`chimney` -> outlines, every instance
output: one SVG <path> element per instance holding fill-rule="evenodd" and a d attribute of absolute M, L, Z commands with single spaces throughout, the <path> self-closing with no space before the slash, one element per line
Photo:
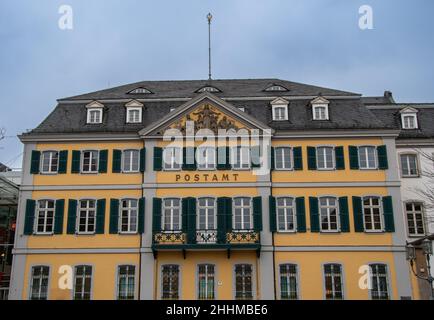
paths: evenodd
<path fill-rule="evenodd" d="M 384 91 L 384 98 L 388 100 L 389 102 L 394 104 L 395 102 L 391 91 Z"/>

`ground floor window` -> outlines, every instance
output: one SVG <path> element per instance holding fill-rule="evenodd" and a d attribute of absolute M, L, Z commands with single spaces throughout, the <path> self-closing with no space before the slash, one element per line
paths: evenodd
<path fill-rule="evenodd" d="M 49 266 L 32 266 L 31 277 L 30 300 L 46 300 L 48 296 L 48 292 L 49 270 Z"/>
<path fill-rule="evenodd" d="M 297 265 L 293 264 L 281 264 L 280 267 L 280 287 L 281 299 L 294 300 L 298 299 L 298 294 L 297 271 Z"/>
<path fill-rule="evenodd" d="M 133 300 L 135 297 L 135 266 L 131 265 L 123 265 L 118 267 L 118 295 L 117 293 L 118 300 Z"/>
<path fill-rule="evenodd" d="M 325 289 L 325 299 L 343 299 L 343 287 L 342 270 L 342 266 L 339 264 L 325 264 L 324 267 Z"/>
<path fill-rule="evenodd" d="M 388 280 L 387 265 L 383 264 L 370 264 L 371 278 L 371 287 L 372 285 L 371 294 L 371 298 L 374 300 L 387 300 L 390 298 L 388 286 Z"/>
<path fill-rule="evenodd" d="M 252 265 L 248 264 L 236 264 L 235 267 L 235 298 L 239 300 L 248 299 L 252 299 L 253 297 L 252 271 Z"/>
<path fill-rule="evenodd" d="M 162 299 L 179 299 L 179 265 L 162 265 Z"/>
<path fill-rule="evenodd" d="M 211 264 L 203 264 L 198 266 L 198 298 L 201 299 L 210 300 L 215 299 L 215 266 Z"/>
<path fill-rule="evenodd" d="M 92 280 L 92 266 L 86 265 L 80 265 L 75 267 L 74 288 L 74 300 L 90 300 L 91 296 Z"/>

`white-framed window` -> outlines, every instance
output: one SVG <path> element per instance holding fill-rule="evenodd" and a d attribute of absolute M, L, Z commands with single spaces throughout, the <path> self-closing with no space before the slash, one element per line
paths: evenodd
<path fill-rule="evenodd" d="M 365 231 L 369 231 L 374 232 L 383 231 L 382 212 L 381 200 L 380 197 L 374 197 L 370 196 L 363 198 L 363 213 L 364 225 Z"/>
<path fill-rule="evenodd" d="M 55 200 L 38 200 L 37 203 L 37 212 L 35 222 L 36 222 L 35 231 L 38 234 L 52 234 L 54 230 L 54 226 L 55 204 Z"/>
<path fill-rule="evenodd" d="M 100 151 L 92 150 L 87 150 L 82 152 L 81 156 L 82 160 L 81 167 L 81 172 L 84 173 L 94 173 L 98 172 L 99 152 Z"/>
<path fill-rule="evenodd" d="M 333 197 L 319 197 L 319 204 L 320 218 L 321 224 L 320 224 L 322 232 L 335 232 L 339 231 L 338 203 L 337 198 Z"/>
<path fill-rule="evenodd" d="M 409 154 L 401 154 L 400 156 L 401 168 L 401 173 L 402 177 L 417 177 L 419 176 L 418 163 L 417 154 L 413 154 L 411 153 Z"/>
<path fill-rule="evenodd" d="M 213 230 L 217 229 L 216 222 L 216 203 L 215 198 L 208 197 L 198 198 L 198 205 L 197 209 L 198 213 L 197 218 L 197 230 Z"/>
<path fill-rule="evenodd" d="M 213 147 L 198 147 L 197 150 L 196 154 L 197 160 L 197 166 L 199 170 L 214 170 L 216 167 L 216 149 Z"/>
<path fill-rule="evenodd" d="M 183 156 L 182 153 L 182 148 L 180 147 L 165 147 L 163 151 L 163 166 L 164 170 L 180 170 L 182 167 Z"/>
<path fill-rule="evenodd" d="M 133 90 L 127 93 L 131 94 L 148 94 L 152 93 L 151 91 L 145 88 L 140 87 Z"/>
<path fill-rule="evenodd" d="M 295 202 L 294 198 L 290 197 L 277 197 L 276 200 L 276 214 L 278 231 L 283 232 L 292 232 L 296 230 L 295 215 Z"/>
<path fill-rule="evenodd" d="M 292 148 L 290 147 L 275 147 L 274 149 L 275 155 L 274 159 L 275 163 L 275 169 L 278 170 L 291 170 L 293 167 L 292 152 Z"/>
<path fill-rule="evenodd" d="M 50 270 L 49 266 L 32 266 L 31 270 L 30 295 L 29 300 L 47 300 L 48 296 L 49 271 Z"/>
<path fill-rule="evenodd" d="M 117 289 L 118 287 L 117 298 L 119 300 L 135 300 L 135 269 L 136 269 L 134 265 L 119 265 L 118 268 L 118 284 Z"/>
<path fill-rule="evenodd" d="M 253 228 L 252 214 L 251 203 L 251 198 L 247 197 L 238 197 L 233 199 L 234 210 L 233 221 L 233 225 L 235 230 L 252 230 Z"/>
<path fill-rule="evenodd" d="M 90 124 L 98 124 L 102 123 L 103 109 L 98 107 L 99 108 L 88 108 L 87 111 L 87 123 Z"/>
<path fill-rule="evenodd" d="M 312 107 L 313 116 L 313 120 L 329 120 L 328 105 L 324 104 L 313 104 Z"/>
<path fill-rule="evenodd" d="M 123 153 L 122 160 L 122 164 L 123 172 L 138 172 L 139 170 L 140 155 L 139 150 L 136 150 L 132 149 L 130 150 L 124 150 Z"/>
<path fill-rule="evenodd" d="M 283 104 L 277 104 L 272 106 L 272 111 L 273 121 L 283 121 L 288 120 L 288 106 Z"/>
<path fill-rule="evenodd" d="M 403 113 L 402 115 L 401 113 L 402 128 L 405 129 L 416 129 L 418 128 L 417 115 L 416 113 Z"/>
<path fill-rule="evenodd" d="M 238 108 L 240 111 L 245 112 L 245 107 L 238 107 Z"/>
<path fill-rule="evenodd" d="M 77 220 L 78 220 L 77 227 L 77 232 L 80 234 L 92 234 L 95 232 L 96 220 L 96 200 L 80 200 L 79 203 L 78 213 Z"/>
<path fill-rule="evenodd" d="M 41 164 L 41 173 L 45 173 L 49 174 L 52 173 L 56 173 L 58 172 L 59 162 L 59 152 L 57 151 L 43 151 L 41 155 L 42 159 Z"/>
<path fill-rule="evenodd" d="M 91 300 L 92 280 L 92 266 L 88 265 L 79 265 L 75 266 L 74 287 L 74 291 L 73 295 L 75 300 Z"/>
<path fill-rule="evenodd" d="M 340 264 L 331 264 L 324 264 L 324 272 L 325 294 L 325 298 L 328 300 L 341 300 L 344 298 L 343 289 L 343 284 L 342 267 Z"/>
<path fill-rule="evenodd" d="M 371 282 L 372 288 L 370 291 L 372 301 L 373 300 L 386 300 L 390 299 L 388 279 L 388 270 L 387 265 L 383 264 L 370 264 Z"/>
<path fill-rule="evenodd" d="M 120 233 L 137 233 L 138 227 L 138 199 L 122 199 L 120 209 L 120 217 L 119 215 L 120 221 L 119 225 L 120 227 Z"/>
<path fill-rule="evenodd" d="M 169 110 L 169 112 L 173 112 L 176 108 L 177 107 L 170 107 Z"/>
<path fill-rule="evenodd" d="M 249 300 L 253 298 L 253 268 L 251 264 L 235 264 L 235 300 Z"/>
<path fill-rule="evenodd" d="M 162 265 L 162 276 L 161 274 L 162 283 L 161 298 L 164 299 L 174 300 L 179 299 L 179 272 L 180 274 L 179 265 L 171 264 L 169 265 Z"/>
<path fill-rule="evenodd" d="M 335 156 L 334 147 L 325 146 L 321 146 L 316 148 L 317 164 L 317 169 L 322 170 L 333 170 L 335 167 Z"/>
<path fill-rule="evenodd" d="M 206 92 L 212 92 L 216 93 L 217 92 L 221 92 L 220 90 L 214 87 L 210 86 L 206 86 L 202 88 L 197 91 L 197 92 L 201 93 Z"/>
<path fill-rule="evenodd" d="M 280 295 L 282 300 L 298 300 L 298 272 L 296 264 L 282 264 L 279 266 L 280 274 Z"/>
<path fill-rule="evenodd" d="M 287 91 L 289 90 L 283 87 L 284 86 L 276 85 L 272 85 L 268 87 L 265 90 L 265 91 L 270 92 L 278 92 Z"/>
<path fill-rule="evenodd" d="M 236 170 L 244 170 L 249 169 L 251 164 L 250 161 L 250 148 L 246 146 L 236 146 L 238 147 L 233 147 L 231 148 L 232 154 L 232 164 L 233 162 L 232 168 Z"/>
<path fill-rule="evenodd" d="M 414 202 L 405 203 L 406 214 L 407 220 L 408 232 L 410 236 L 421 236 L 425 235 L 425 231 L 423 211 L 423 207 L 422 203 Z"/>
<path fill-rule="evenodd" d="M 142 108 L 140 107 L 127 107 L 127 115 L 126 120 L 127 118 L 127 123 L 141 123 L 142 121 Z"/>
<path fill-rule="evenodd" d="M 377 148 L 374 146 L 360 146 L 358 148 L 359 164 L 359 168 L 362 169 L 377 169 L 378 165 L 377 160 Z"/>
<path fill-rule="evenodd" d="M 215 299 L 215 265 L 211 264 L 199 264 L 198 267 L 198 299 L 203 300 L 211 300 Z"/>
<path fill-rule="evenodd" d="M 167 198 L 163 200 L 163 204 L 162 227 L 163 231 L 169 231 L 167 232 L 176 231 L 181 231 L 182 227 L 181 214 L 181 199 L 177 198 Z"/>

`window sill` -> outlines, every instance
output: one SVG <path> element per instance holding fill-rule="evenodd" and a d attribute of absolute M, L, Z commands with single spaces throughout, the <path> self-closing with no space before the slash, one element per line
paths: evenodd
<path fill-rule="evenodd" d="M 54 232 L 36 232 L 32 234 L 35 236 L 53 236 L 54 234 Z"/>
<path fill-rule="evenodd" d="M 420 178 L 420 175 L 402 175 L 401 178 L 408 178 L 412 179 L 416 178 Z"/>
<path fill-rule="evenodd" d="M 276 233 L 281 234 L 295 234 L 298 232 L 295 230 L 277 230 Z"/>
<path fill-rule="evenodd" d="M 40 171 L 40 175 L 44 175 L 51 176 L 56 175 L 59 173 L 57 172 L 44 172 Z"/>

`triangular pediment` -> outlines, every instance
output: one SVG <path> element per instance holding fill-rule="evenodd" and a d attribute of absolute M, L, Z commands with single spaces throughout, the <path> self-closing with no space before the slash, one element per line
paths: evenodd
<path fill-rule="evenodd" d="M 289 103 L 289 101 L 283 98 L 279 98 L 281 97 L 277 98 L 270 102 L 271 105 L 288 105 Z"/>
<path fill-rule="evenodd" d="M 412 107 L 408 106 L 400 110 L 401 115 L 403 113 L 418 113 L 418 110 Z"/>
<path fill-rule="evenodd" d="M 329 100 L 328 100 L 321 96 L 319 96 L 317 97 L 311 101 L 311 104 L 329 104 Z"/>
<path fill-rule="evenodd" d="M 96 101 L 93 101 L 86 105 L 86 108 L 104 108 L 104 105 L 101 103 L 95 100 Z"/>
<path fill-rule="evenodd" d="M 259 129 L 263 130 L 270 129 L 269 127 L 227 102 L 215 96 L 208 92 L 206 92 L 182 105 L 158 121 L 143 129 L 138 133 L 142 136 L 163 136 L 165 131 L 169 129 L 176 129 L 181 131 L 184 135 L 187 121 L 193 121 L 194 125 L 194 130 L 207 129 L 217 133 L 219 129 L 233 129 L 237 130 L 244 129 Z"/>
<path fill-rule="evenodd" d="M 130 101 L 124 105 L 126 106 L 124 107 L 142 107 L 144 106 L 143 103 L 140 102 L 136 100 L 132 100 Z"/>

